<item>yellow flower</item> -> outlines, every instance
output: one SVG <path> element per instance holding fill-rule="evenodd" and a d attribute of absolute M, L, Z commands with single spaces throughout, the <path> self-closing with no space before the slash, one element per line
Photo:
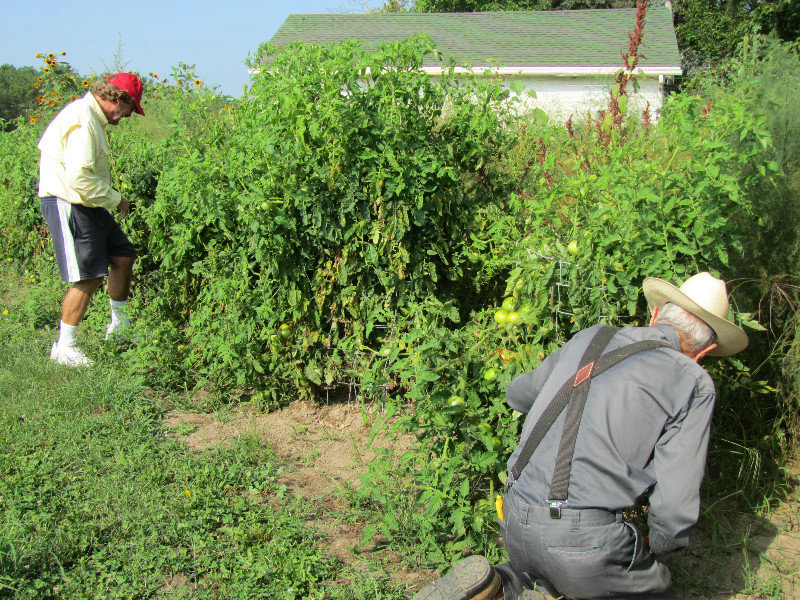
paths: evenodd
<path fill-rule="evenodd" d="M 50 69 L 49 68 L 45 68 L 42 70 L 46 73 L 50 72 Z"/>
<path fill-rule="evenodd" d="M 198 86 L 202 85 L 203 82 L 199 79 L 195 79 L 194 83 Z"/>
<path fill-rule="evenodd" d="M 40 96 L 37 97 L 38 104 L 40 104 L 41 105 L 44 101 L 44 97 L 40 95 Z"/>
<path fill-rule="evenodd" d="M 52 53 L 48 53 L 47 57 L 52 59 L 54 56 L 54 54 Z"/>
<path fill-rule="evenodd" d="M 37 120 L 37 117 L 30 117 L 30 120 L 29 120 L 31 124 L 35 124 Z"/>
<path fill-rule="evenodd" d="M 192 493 L 190 490 L 185 490 L 184 493 L 186 497 L 191 497 Z"/>
<path fill-rule="evenodd" d="M 3 315 L 8 315 L 8 310 L 3 310 L 3 314 L 2 312 Z"/>
<path fill-rule="evenodd" d="M 82 86 L 84 87 L 88 87 L 90 83 L 89 82 L 88 80 L 83 80 L 82 82 Z"/>
<path fill-rule="evenodd" d="M 42 54 L 40 53 L 36 53 L 35 56 L 37 58 L 41 58 L 42 56 Z"/>
<path fill-rule="evenodd" d="M 38 77 L 37 80 L 38 81 L 40 82 L 44 80 L 43 79 L 42 77 Z"/>
<path fill-rule="evenodd" d="M 67 52 L 63 51 L 61 53 L 62 56 L 66 55 L 66 53 Z"/>
<path fill-rule="evenodd" d="M 36 89 L 37 87 L 38 89 L 39 85 L 38 83 L 34 83 L 33 85 Z"/>

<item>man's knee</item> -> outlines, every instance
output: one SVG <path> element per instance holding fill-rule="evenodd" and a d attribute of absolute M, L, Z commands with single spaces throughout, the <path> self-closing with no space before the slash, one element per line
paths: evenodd
<path fill-rule="evenodd" d="M 134 263 L 137 257 L 135 256 L 110 256 L 109 259 L 110 265 L 112 269 L 117 269 L 121 271 L 131 271 Z"/>
<path fill-rule="evenodd" d="M 101 283 L 103 278 L 102 277 L 96 278 L 78 281 L 73 283 L 72 288 L 76 289 L 76 290 L 85 294 L 91 295 L 97 290 Z"/>

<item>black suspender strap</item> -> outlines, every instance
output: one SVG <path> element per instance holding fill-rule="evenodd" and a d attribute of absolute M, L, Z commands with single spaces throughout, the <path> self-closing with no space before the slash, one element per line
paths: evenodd
<path fill-rule="evenodd" d="M 570 399 L 573 381 L 577 378 L 577 373 L 575 378 L 571 378 L 565 382 L 553 398 L 540 417 L 525 442 L 522 450 L 509 474 L 509 485 L 516 481 L 529 461 L 533 453 L 547 432 L 567 405 Z M 600 329 L 590 343 L 580 361 L 579 373 L 593 366 L 594 362 L 619 329 L 607 326 Z"/>
<path fill-rule="evenodd" d="M 581 366 L 574 376 L 565 382 L 556 394 L 535 425 L 509 475 L 508 488 L 517 480 L 544 436 L 564 409 L 568 406 L 564 426 L 559 445 L 549 498 L 551 518 L 560 518 L 560 509 L 563 502 L 567 500 L 572 461 L 578 430 L 588 394 L 591 378 L 603 372 L 636 353 L 663 347 L 671 347 L 668 343 L 654 340 L 641 341 L 618 348 L 601 356 L 602 352 L 619 329 L 608 327 L 604 327 L 598 331 L 580 361 Z"/>

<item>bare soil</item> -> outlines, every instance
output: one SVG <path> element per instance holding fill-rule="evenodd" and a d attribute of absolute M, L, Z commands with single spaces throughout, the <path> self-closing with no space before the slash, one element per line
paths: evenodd
<path fill-rule="evenodd" d="M 377 448 L 390 448 L 399 455 L 410 448 L 413 440 L 384 433 L 369 441 L 373 422 L 381 416 L 376 408 L 351 402 L 322 405 L 306 401 L 298 401 L 278 411 L 263 414 L 250 405 L 238 405 L 222 414 L 202 414 L 177 410 L 170 412 L 163 421 L 175 437 L 198 450 L 231 443 L 240 435 L 262 436 L 287 464 L 281 481 L 290 493 L 312 499 L 322 510 L 323 517 L 310 523 L 320 531 L 324 551 L 354 569 L 406 587 L 410 595 L 437 576 L 432 571 L 410 571 L 403 568 L 400 557 L 378 544 L 360 549 L 364 525 L 353 520 L 345 499 L 347 493 L 360 485 L 360 476 L 375 457 Z M 796 461 L 788 468 L 795 485 L 776 509 L 766 516 L 740 515 L 732 522 L 700 525 L 693 530 L 690 547 L 668 561 L 678 580 L 688 582 L 694 591 L 686 596 L 692 599 L 739 600 L 765 598 L 800 599 L 800 493 L 797 482 L 800 477 L 800 466 Z M 719 590 L 740 590 L 721 594 Z"/>
<path fill-rule="evenodd" d="M 223 414 L 205 414 L 176 410 L 167 414 L 163 424 L 171 429 L 173 436 L 198 450 L 230 444 L 240 435 L 256 435 L 262 437 L 286 463 L 284 474 L 278 482 L 286 485 L 289 493 L 311 499 L 322 509 L 324 517 L 309 523 L 320 531 L 325 552 L 354 569 L 414 590 L 421 588 L 437 576 L 431 570 L 411 571 L 402 568 L 401 557 L 379 545 L 380 539 L 360 549 L 364 525 L 353 521 L 345 499 L 346 494 L 360 485 L 360 476 L 375 457 L 377 448 L 387 448 L 399 455 L 411 448 L 413 440 L 386 432 L 369 441 L 373 422 L 382 418 L 378 408 L 365 406 L 354 402 L 321 405 L 306 401 L 297 401 L 282 409 L 268 413 L 259 412 L 251 405 L 241 404 Z"/>

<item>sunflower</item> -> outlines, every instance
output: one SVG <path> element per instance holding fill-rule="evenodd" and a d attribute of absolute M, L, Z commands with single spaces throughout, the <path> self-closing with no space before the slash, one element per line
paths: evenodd
<path fill-rule="evenodd" d="M 195 79 L 194 82 L 196 86 L 198 86 L 202 85 L 203 82 L 199 79 Z"/>
<path fill-rule="evenodd" d="M 83 80 L 81 83 L 82 86 L 84 87 L 88 87 L 90 84 L 91 83 L 87 80 Z"/>
<path fill-rule="evenodd" d="M 32 85 L 36 88 L 39 88 L 39 83 L 35 83 Z"/>
<path fill-rule="evenodd" d="M 42 56 L 42 54 L 40 53 L 36 53 L 35 56 L 37 58 L 41 58 Z"/>
<path fill-rule="evenodd" d="M 44 101 L 44 97 L 40 95 L 37 97 L 37 101 L 40 106 Z"/>

